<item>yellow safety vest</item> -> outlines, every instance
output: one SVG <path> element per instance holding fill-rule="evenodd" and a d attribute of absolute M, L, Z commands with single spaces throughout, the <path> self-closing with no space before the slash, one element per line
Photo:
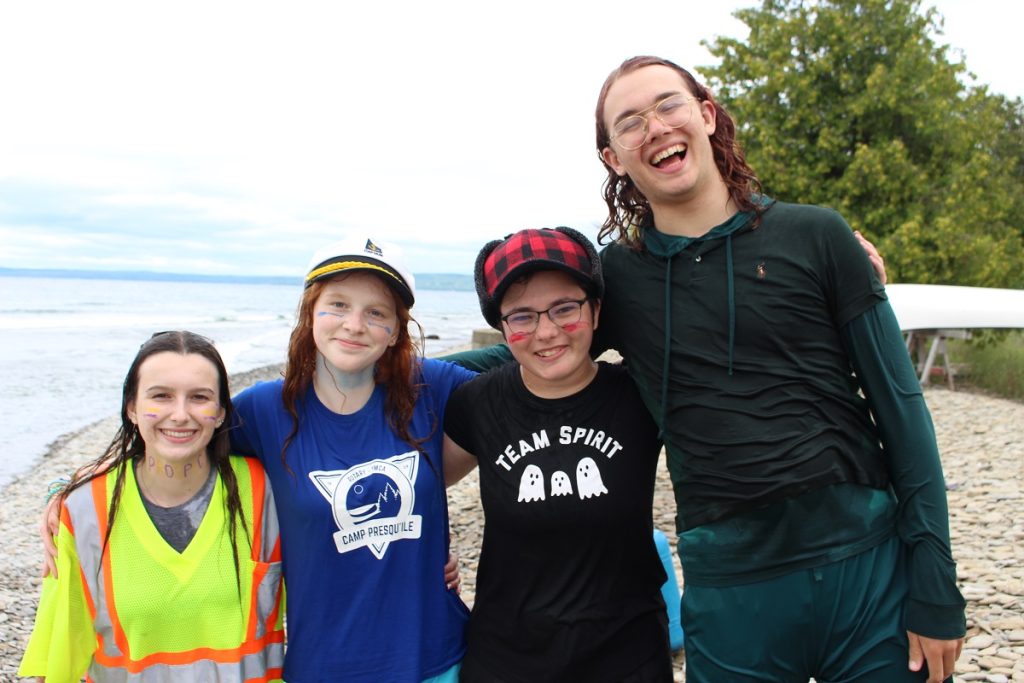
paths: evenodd
<path fill-rule="evenodd" d="M 108 546 L 100 556 L 116 472 L 110 472 L 71 493 L 62 511 L 58 545 L 58 578 L 45 580 L 35 626 L 19 672 L 22 676 L 45 676 L 48 683 L 78 680 L 88 668 L 88 680 L 103 683 L 118 681 L 174 683 L 229 681 L 248 682 L 281 680 L 284 646 L 280 546 L 273 497 L 261 465 L 253 458 L 231 457 L 242 507 L 252 540 L 251 549 L 239 523 L 236 530 L 240 574 L 236 577 L 224 503 L 226 493 L 219 475 L 207 510 L 190 544 L 180 554 L 163 539 L 146 511 L 130 465 Z"/>

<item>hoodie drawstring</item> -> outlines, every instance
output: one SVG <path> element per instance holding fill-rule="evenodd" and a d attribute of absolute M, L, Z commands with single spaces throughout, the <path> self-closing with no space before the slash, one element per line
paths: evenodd
<path fill-rule="evenodd" d="M 732 240 L 731 232 L 726 238 L 726 265 L 728 312 L 728 375 L 733 375 L 734 342 L 735 338 L 735 316 L 734 278 L 733 271 Z"/>
<path fill-rule="evenodd" d="M 659 431 L 658 438 L 663 439 L 667 415 L 667 404 L 668 382 L 671 352 L 671 325 L 672 317 L 671 294 L 671 284 L 672 280 L 671 273 L 674 254 L 670 254 L 666 259 L 664 304 L 665 308 L 664 341 L 663 361 L 661 391 L 661 416 L 659 422 Z"/>

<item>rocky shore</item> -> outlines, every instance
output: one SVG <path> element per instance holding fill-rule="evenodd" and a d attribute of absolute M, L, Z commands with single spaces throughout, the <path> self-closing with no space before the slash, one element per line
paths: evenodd
<path fill-rule="evenodd" d="M 938 435 L 948 487 L 953 548 L 963 593 L 968 602 L 968 634 L 965 649 L 957 664 L 958 681 L 1024 682 L 1024 516 L 1020 515 L 1024 505 L 1024 405 L 970 393 L 931 388 L 925 392 Z M 56 440 L 34 469 L 3 488 L 0 510 L 0 537 L 5 540 L 4 564 L 0 579 L 0 681 L 13 681 L 33 620 L 40 583 L 40 546 L 36 529 L 47 483 L 101 453 L 117 428 L 117 417 L 111 417 Z M 449 490 L 453 543 L 461 559 L 464 601 L 472 605 L 482 522 L 475 473 Z M 654 510 L 655 525 L 673 536 L 674 502 L 664 466 L 660 467 Z M 254 382 L 279 376 L 279 366 L 232 376 L 232 389 L 237 391 Z M 681 654 L 676 679 L 683 680 Z"/>

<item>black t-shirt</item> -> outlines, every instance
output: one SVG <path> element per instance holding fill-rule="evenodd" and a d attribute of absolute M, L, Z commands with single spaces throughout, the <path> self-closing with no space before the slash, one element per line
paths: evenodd
<path fill-rule="evenodd" d="M 477 456 L 485 524 L 474 606 L 469 625 L 467 659 L 483 662 L 506 681 L 617 680 L 668 647 L 660 587 L 667 578 L 652 539 L 652 510 L 655 475 L 660 446 L 655 425 L 624 368 L 602 363 L 593 383 L 573 396 L 552 400 L 535 397 L 523 385 L 518 364 L 510 364 L 479 377 L 457 389 L 446 408 L 445 431 L 457 444 Z"/>

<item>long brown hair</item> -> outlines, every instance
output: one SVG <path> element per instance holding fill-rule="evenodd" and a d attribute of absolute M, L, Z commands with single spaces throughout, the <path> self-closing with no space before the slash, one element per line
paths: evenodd
<path fill-rule="evenodd" d="M 236 523 L 240 522 L 245 533 L 246 542 L 251 546 L 251 537 L 242 509 L 236 476 L 229 462 L 230 443 L 229 432 L 233 414 L 226 368 L 220 355 L 210 340 L 200 335 L 187 331 L 169 331 L 156 333 L 140 346 L 124 380 L 120 415 L 121 424 L 113 440 L 102 455 L 85 466 L 62 494 L 62 501 L 74 490 L 113 470 L 117 473 L 107 517 L 107 526 L 101 552 L 106 552 L 125 483 L 127 468 L 144 459 L 145 445 L 138 427 L 130 418 L 128 406 L 137 401 L 140 367 L 149 358 L 157 353 L 169 352 L 183 355 L 196 354 L 210 361 L 216 369 L 218 376 L 218 401 L 224 412 L 224 419 L 214 430 L 207 452 L 212 468 L 218 471 L 227 494 L 225 504 L 228 515 L 228 531 L 233 553 L 237 584 L 240 576 L 237 550 Z"/>
<path fill-rule="evenodd" d="M 389 346 L 375 366 L 375 381 L 385 387 L 385 410 L 389 424 L 400 438 L 418 450 L 429 434 L 416 439 L 409 432 L 414 408 L 421 387 L 418 358 L 420 354 L 409 330 L 410 322 L 420 326 L 412 317 L 408 306 L 397 296 L 384 278 L 380 278 L 393 298 L 398 322 L 398 336 L 395 345 Z M 313 334 L 314 306 L 330 279 L 314 281 L 303 293 L 299 304 L 295 325 L 290 336 L 282 395 L 282 400 L 293 421 L 292 429 L 282 446 L 281 459 L 287 468 L 286 452 L 298 432 L 299 424 L 298 402 L 310 385 L 316 370 L 317 350 Z"/>
<path fill-rule="evenodd" d="M 679 73 L 693 95 L 700 101 L 712 104 L 716 114 L 716 128 L 710 139 L 715 163 L 728 189 L 730 196 L 740 211 L 762 211 L 762 205 L 754 201 L 753 194 L 761 189 L 760 182 L 752 168 L 746 162 L 744 152 L 737 142 L 735 122 L 704 85 L 700 84 L 689 71 L 668 60 L 652 56 L 638 56 L 626 60 L 606 78 L 600 92 L 595 112 L 596 124 L 596 142 L 598 154 L 608 174 L 603 184 L 602 193 L 609 213 L 598 233 L 598 243 L 602 244 L 609 237 L 637 248 L 642 244 L 640 232 L 644 222 L 651 214 L 650 203 L 627 175 L 620 176 L 606 163 L 601 155 L 602 150 L 610 145 L 610 134 L 605 122 L 604 111 L 609 90 L 619 78 L 645 67 L 655 65 L 665 66 Z"/>

